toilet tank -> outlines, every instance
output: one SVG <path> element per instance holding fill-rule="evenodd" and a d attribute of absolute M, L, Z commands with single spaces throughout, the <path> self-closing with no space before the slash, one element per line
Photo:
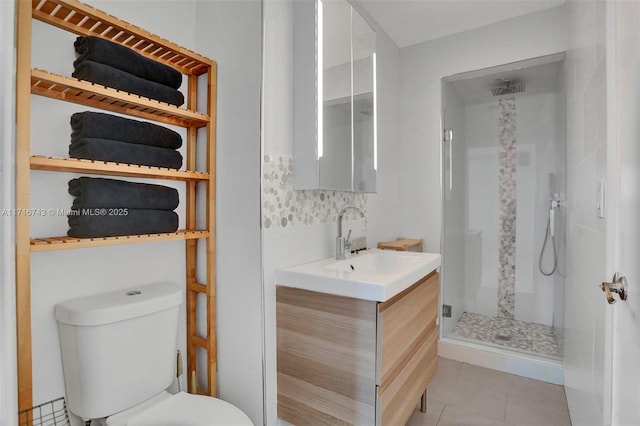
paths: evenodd
<path fill-rule="evenodd" d="M 131 407 L 156 395 L 172 384 L 175 376 L 179 310 L 184 298 L 182 289 L 174 283 L 162 282 L 65 301 L 56 305 L 55 312 L 58 326 L 68 407 L 71 412 L 85 419 L 106 417 Z"/>

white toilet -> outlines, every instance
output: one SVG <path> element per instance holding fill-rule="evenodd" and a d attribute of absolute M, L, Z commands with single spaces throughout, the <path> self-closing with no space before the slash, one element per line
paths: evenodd
<path fill-rule="evenodd" d="M 58 324 L 68 408 L 71 412 L 85 420 L 98 419 L 101 424 L 112 426 L 211 426 L 253 425 L 249 417 L 236 407 L 224 401 L 210 397 L 184 393 L 170 394 L 166 390 L 174 381 L 176 369 L 176 353 L 180 305 L 184 299 L 182 288 L 173 283 L 165 282 L 141 286 L 134 289 L 106 293 L 65 301 L 56 305 L 55 314 Z"/>

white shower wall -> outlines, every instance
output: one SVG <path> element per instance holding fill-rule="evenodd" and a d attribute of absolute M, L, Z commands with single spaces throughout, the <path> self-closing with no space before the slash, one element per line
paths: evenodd
<path fill-rule="evenodd" d="M 558 93 L 519 95 L 516 99 L 516 196 L 517 200 L 516 227 L 516 246 L 515 319 L 550 325 L 560 313 L 554 314 L 554 279 L 541 274 L 538 269 L 538 258 L 546 230 L 549 200 L 554 190 L 550 190 L 550 173 L 556 176 L 564 171 L 564 157 L 557 153 L 564 151 L 564 132 L 563 95 Z M 465 122 L 464 127 L 465 141 L 467 223 L 465 235 L 465 249 L 464 310 L 494 317 L 497 313 L 497 292 L 499 253 L 498 230 L 499 223 L 498 162 L 498 124 L 499 112 L 497 100 L 469 105 L 464 108 Z M 547 269 L 553 259 L 545 257 Z M 562 230 L 558 222 L 557 230 Z"/>

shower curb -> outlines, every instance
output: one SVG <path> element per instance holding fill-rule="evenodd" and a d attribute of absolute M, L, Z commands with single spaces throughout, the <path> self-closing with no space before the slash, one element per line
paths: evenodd
<path fill-rule="evenodd" d="M 438 344 L 438 356 L 474 365 L 559 385 L 564 385 L 564 370 L 562 361 L 558 360 L 544 359 L 517 353 L 512 353 L 496 348 L 487 347 L 481 345 L 449 338 L 441 338 Z"/>

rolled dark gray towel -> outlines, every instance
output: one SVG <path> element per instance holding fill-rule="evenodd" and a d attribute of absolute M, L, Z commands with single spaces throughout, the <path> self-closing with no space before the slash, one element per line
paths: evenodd
<path fill-rule="evenodd" d="M 93 112 L 85 111 L 86 112 L 74 113 L 71 117 L 70 123 L 72 128 L 71 141 L 76 142 L 84 138 L 94 138 L 116 140 L 118 141 L 174 149 L 180 148 L 182 144 L 182 138 L 180 134 L 172 130 L 162 126 L 147 122 L 139 121 L 104 113 Z"/>
<path fill-rule="evenodd" d="M 148 80 L 139 77 L 111 66 L 87 60 L 74 62 L 74 71 L 71 76 L 80 79 L 96 83 L 113 88 L 168 103 L 173 105 L 180 106 L 184 103 L 184 95 L 176 89 Z"/>
<path fill-rule="evenodd" d="M 172 211 L 179 205 L 179 194 L 176 189 L 160 185 L 141 183 L 137 183 L 119 180 L 100 178 L 81 177 L 68 181 L 68 192 L 75 197 L 73 202 L 72 209 L 98 208 L 120 208 L 166 210 Z"/>
<path fill-rule="evenodd" d="M 73 158 L 97 160 L 159 167 L 175 169 L 181 168 L 183 159 L 181 154 L 175 150 L 144 145 L 133 144 L 129 143 L 105 139 L 91 138 L 84 138 L 69 145 L 69 156 Z"/>
<path fill-rule="evenodd" d="M 174 211 L 141 209 L 120 209 L 120 211 L 110 211 L 106 208 L 102 209 L 97 208 L 87 211 L 77 210 L 78 214 L 68 214 L 68 223 L 70 228 L 67 233 L 70 237 L 85 238 L 116 236 L 175 232 L 178 228 L 178 216 Z"/>
<path fill-rule="evenodd" d="M 74 63 L 88 60 L 108 65 L 137 76 L 143 79 L 153 81 L 172 88 L 177 89 L 181 86 L 183 75 L 178 71 L 166 65 L 148 58 L 129 48 L 102 38 L 91 36 L 79 36 L 74 43 L 74 47 L 79 56 Z"/>

